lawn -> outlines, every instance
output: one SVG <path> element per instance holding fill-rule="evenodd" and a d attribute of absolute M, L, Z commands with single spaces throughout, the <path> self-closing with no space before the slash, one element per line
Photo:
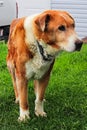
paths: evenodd
<path fill-rule="evenodd" d="M 47 118 L 36 117 L 34 113 L 34 104 L 35 96 L 33 90 L 33 85 L 32 80 L 29 84 L 28 91 L 29 91 L 29 95 L 30 113 L 31 119 L 24 123 L 18 123 L 17 119 L 19 115 L 19 107 L 14 102 L 14 93 L 11 78 L 8 72 L 6 65 L 6 59 L 7 49 L 6 44 L 4 44 L 0 43 L 0 130 L 87 130 L 87 46 L 85 43 L 83 46 L 81 51 L 79 52 L 70 53 L 64 52 L 60 54 L 59 59 L 57 58 L 53 69 L 48 87 L 45 96 L 46 101 L 45 104 L 45 110 L 47 113 Z"/>

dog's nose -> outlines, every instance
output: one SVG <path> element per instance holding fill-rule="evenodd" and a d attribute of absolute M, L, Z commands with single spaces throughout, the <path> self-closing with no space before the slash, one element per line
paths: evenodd
<path fill-rule="evenodd" d="M 81 47 L 82 47 L 83 41 L 79 40 L 78 40 L 75 42 L 76 48 L 75 50 L 77 51 L 80 51 Z"/>

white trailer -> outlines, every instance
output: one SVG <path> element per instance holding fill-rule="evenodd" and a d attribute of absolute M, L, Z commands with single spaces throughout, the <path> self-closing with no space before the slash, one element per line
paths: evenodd
<path fill-rule="evenodd" d="M 0 40 L 7 40 L 8 39 L 9 31 L 9 27 L 13 19 L 17 17 L 17 7 L 16 0 L 0 0 Z"/>

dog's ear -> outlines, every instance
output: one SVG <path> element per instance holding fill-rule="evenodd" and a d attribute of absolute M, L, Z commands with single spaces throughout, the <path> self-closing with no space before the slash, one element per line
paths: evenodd
<path fill-rule="evenodd" d="M 50 20 L 50 15 L 49 14 L 46 14 L 42 15 L 38 18 L 35 20 L 35 23 L 39 26 L 40 30 L 44 32 L 45 31 L 47 31 L 47 27 Z"/>

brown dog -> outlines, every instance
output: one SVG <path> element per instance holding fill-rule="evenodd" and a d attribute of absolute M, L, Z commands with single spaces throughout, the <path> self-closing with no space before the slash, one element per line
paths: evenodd
<path fill-rule="evenodd" d="M 27 118 L 29 118 L 28 97 L 27 87 L 28 81 L 28 80 L 33 79 L 34 79 L 35 92 L 36 96 L 35 105 L 35 114 L 38 116 L 46 116 L 46 114 L 44 111 L 43 105 L 43 101 L 45 90 L 47 86 L 52 68 L 54 63 L 55 58 L 61 50 L 65 50 L 69 52 L 74 52 L 72 51 L 80 50 L 82 45 L 82 41 L 79 40 L 75 31 L 75 23 L 73 18 L 67 12 L 61 11 L 57 11 L 49 10 L 40 14 L 22 18 L 14 20 L 11 25 L 10 29 L 10 33 L 8 43 L 8 48 L 7 65 L 11 75 L 13 82 L 14 89 L 16 98 L 16 102 L 19 102 L 20 108 L 20 116 L 18 120 L 23 121 Z"/>

